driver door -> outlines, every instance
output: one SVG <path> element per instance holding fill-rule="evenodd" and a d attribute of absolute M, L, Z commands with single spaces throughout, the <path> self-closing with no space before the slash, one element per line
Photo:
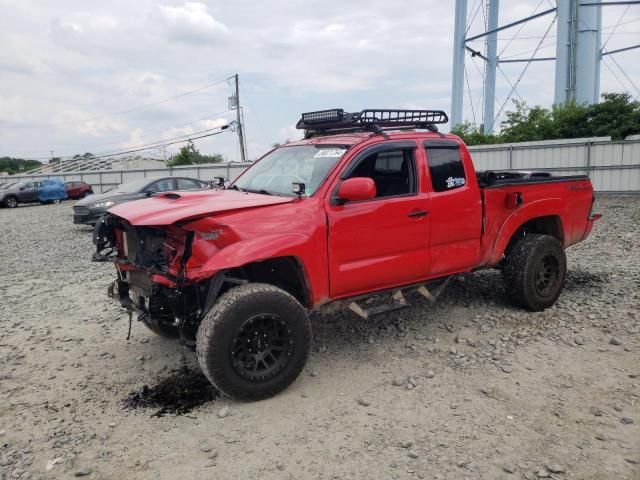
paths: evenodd
<path fill-rule="evenodd" d="M 39 193 L 38 182 L 29 182 L 23 186 L 19 191 L 17 195 L 20 202 L 33 202 L 38 200 Z"/>
<path fill-rule="evenodd" d="M 328 199 L 327 212 L 329 227 L 329 265 L 330 293 L 333 298 L 412 283 L 427 277 L 429 270 L 429 249 L 430 220 L 428 214 L 430 202 L 429 194 L 420 190 L 425 178 L 424 165 L 417 162 L 416 145 L 413 141 L 387 142 L 370 147 L 355 156 L 342 174 L 330 194 L 335 197 L 341 181 L 355 177 L 368 177 L 373 179 L 376 186 L 376 197 L 370 200 L 337 204 L 335 200 Z"/>

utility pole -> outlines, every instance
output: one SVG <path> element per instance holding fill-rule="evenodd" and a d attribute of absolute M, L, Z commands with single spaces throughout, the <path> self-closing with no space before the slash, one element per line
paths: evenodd
<path fill-rule="evenodd" d="M 244 144 L 243 126 L 242 122 L 239 95 L 239 77 L 236 72 L 235 76 L 235 105 L 237 116 L 237 127 L 240 149 L 241 156 L 241 160 L 244 164 L 246 161 L 246 156 Z"/>

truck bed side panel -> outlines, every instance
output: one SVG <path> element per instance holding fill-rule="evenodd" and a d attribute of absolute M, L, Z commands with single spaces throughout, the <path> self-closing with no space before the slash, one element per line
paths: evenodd
<path fill-rule="evenodd" d="M 587 228 L 589 215 L 591 208 L 593 191 L 589 179 L 578 178 L 571 180 L 524 183 L 516 185 L 508 185 L 482 189 L 485 206 L 484 230 L 482 243 L 485 254 L 482 264 L 492 266 L 499 262 L 511 238 L 520 226 L 533 219 L 543 217 L 554 217 L 559 222 L 559 232 L 565 248 L 583 239 Z M 507 203 L 508 194 L 520 194 L 523 203 L 515 208 L 508 208 Z"/>

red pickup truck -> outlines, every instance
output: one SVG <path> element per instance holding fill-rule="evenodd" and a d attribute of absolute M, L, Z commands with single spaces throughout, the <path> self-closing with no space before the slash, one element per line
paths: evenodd
<path fill-rule="evenodd" d="M 592 215 L 594 196 L 590 180 L 586 176 L 555 177 L 543 172 L 476 172 L 466 145 L 456 136 L 438 133 L 435 125 L 449 121 L 443 111 L 371 110 L 351 114 L 338 109 L 304 114 L 297 127 L 305 131 L 305 139 L 271 150 L 227 186 L 211 191 L 167 193 L 112 209 L 94 228 L 95 261 L 115 261 L 118 276 L 110 290 L 123 306 L 158 334 L 182 339 L 183 344 L 195 348 L 203 372 L 218 389 L 232 398 L 251 400 L 269 397 L 289 386 L 303 369 L 310 348 L 311 332 L 308 311 L 345 306 L 364 317 L 406 306 L 403 291 L 414 288 L 431 300 L 450 277 L 482 268 L 501 268 L 510 298 L 516 304 L 535 312 L 551 306 L 561 293 L 567 272 L 565 249 L 588 236 L 598 215 Z M 359 301 L 371 295 L 389 296 L 389 304 L 369 310 Z"/>

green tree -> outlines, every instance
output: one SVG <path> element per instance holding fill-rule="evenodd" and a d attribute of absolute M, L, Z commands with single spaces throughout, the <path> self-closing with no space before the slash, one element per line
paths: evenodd
<path fill-rule="evenodd" d="M 0 172 L 7 172 L 10 174 L 15 174 L 30 171 L 42 166 L 42 162 L 35 160 L 28 160 L 16 158 L 9 157 L 5 156 L 6 157 L 0 157 Z"/>
<path fill-rule="evenodd" d="M 188 142 L 186 146 L 181 147 L 179 153 L 175 154 L 167 161 L 167 165 L 171 167 L 176 166 L 211 163 L 218 163 L 223 161 L 223 157 L 219 154 L 207 155 L 203 155 L 197 150 L 192 142 Z"/>
<path fill-rule="evenodd" d="M 640 102 L 633 101 L 628 93 L 604 93 L 602 102 L 592 105 L 582 105 L 574 103 L 553 106 L 549 109 L 538 106 L 530 108 L 524 102 L 514 101 L 515 109 L 506 113 L 506 118 L 501 124 L 501 132 L 494 135 L 486 135 L 478 128 L 469 123 L 464 123 L 452 129 L 452 133 L 457 134 L 469 145 L 532 141 L 600 136 L 608 136 L 617 141 L 633 134 L 640 134 Z"/>
<path fill-rule="evenodd" d="M 469 122 L 465 122 L 458 125 L 451 130 L 452 133 L 462 138 L 468 146 L 479 145 L 484 145 L 488 144 L 499 143 L 499 138 L 491 134 L 484 134 L 481 129 L 481 128 L 474 125 Z"/>

